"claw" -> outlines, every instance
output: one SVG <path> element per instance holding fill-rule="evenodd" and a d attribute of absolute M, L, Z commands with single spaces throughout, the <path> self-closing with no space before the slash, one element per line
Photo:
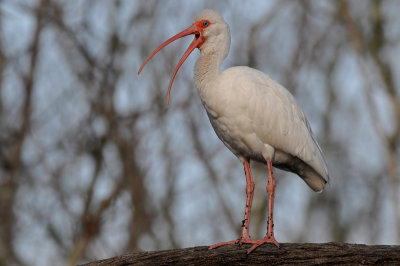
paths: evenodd
<path fill-rule="evenodd" d="M 265 238 L 253 241 L 250 242 L 253 244 L 251 248 L 248 250 L 247 254 L 249 254 L 259 246 L 265 243 L 269 243 L 273 244 L 277 247 L 279 248 L 280 245 L 279 244 L 275 239 L 273 236 L 271 237 L 265 237 Z"/>

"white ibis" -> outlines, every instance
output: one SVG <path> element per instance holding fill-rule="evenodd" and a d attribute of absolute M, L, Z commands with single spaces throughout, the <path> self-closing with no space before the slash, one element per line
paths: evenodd
<path fill-rule="evenodd" d="M 179 62 L 173 74 L 169 85 L 167 101 L 169 102 L 171 87 L 178 70 L 186 59 L 196 47 L 201 51 L 194 70 L 194 81 L 203 104 L 207 112 L 210 121 L 217 135 L 225 145 L 243 164 L 246 177 L 246 203 L 244 219 L 242 223 L 242 231 L 240 239 L 220 243 L 212 245 L 210 249 L 229 244 L 252 244 L 248 253 L 264 243 L 271 243 L 279 247 L 278 242 L 274 239 L 273 224 L 273 213 L 275 182 L 272 166 L 295 173 L 301 177 L 312 190 L 319 192 L 323 190 L 329 178 L 326 162 L 319 146 L 314 138 L 309 124 L 304 114 L 289 91 L 262 72 L 245 66 L 232 67 L 222 71 L 220 69 L 221 64 L 228 54 L 230 43 L 230 34 L 229 27 L 222 17 L 216 12 L 211 10 L 205 10 L 196 16 L 194 23 L 189 27 L 161 44 L 144 62 L 138 72 L 139 74 L 149 59 L 168 44 L 182 37 L 193 34 L 195 38 L 190 45 Z M 252 240 L 249 234 L 250 216 L 254 190 L 254 185 L 250 168 L 250 160 L 258 161 L 267 165 L 268 171 L 268 182 L 267 186 L 268 200 L 268 221 L 266 237 L 258 240 Z"/>

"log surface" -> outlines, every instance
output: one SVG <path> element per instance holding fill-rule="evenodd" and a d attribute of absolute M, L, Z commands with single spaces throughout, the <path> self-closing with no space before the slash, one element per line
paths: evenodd
<path fill-rule="evenodd" d="M 148 265 L 251 265 L 255 264 L 268 265 L 292 265 L 296 264 L 309 265 L 387 265 L 400 265 L 400 246 L 350 244 L 338 243 L 308 244 L 284 243 L 278 248 L 272 245 L 266 244 L 259 247 L 250 254 L 247 254 L 247 250 L 251 245 L 233 245 L 225 246 L 209 251 L 207 246 L 202 246 L 189 248 L 146 252 L 137 252 L 102 260 L 92 262 L 82 265 L 89 266 L 105 266 Z"/>

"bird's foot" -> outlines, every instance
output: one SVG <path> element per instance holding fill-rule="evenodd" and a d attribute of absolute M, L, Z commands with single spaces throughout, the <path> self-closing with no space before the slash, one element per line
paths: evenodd
<path fill-rule="evenodd" d="M 238 244 L 241 245 L 246 243 L 250 243 L 252 241 L 250 237 L 251 236 L 246 235 L 244 236 L 243 236 L 239 239 L 234 240 L 225 242 L 218 243 L 210 246 L 209 249 L 214 249 L 221 246 L 228 245 Z"/>
<path fill-rule="evenodd" d="M 275 239 L 273 235 L 271 236 L 266 236 L 265 238 L 257 240 L 253 240 L 244 242 L 245 243 L 253 244 L 251 248 L 248 250 L 247 254 L 249 254 L 259 246 L 265 243 L 269 243 L 273 244 L 277 247 L 279 247 L 279 244 Z"/>
<path fill-rule="evenodd" d="M 259 246 L 265 243 L 270 243 L 278 247 L 280 246 L 278 242 L 275 240 L 274 236 L 265 236 L 267 237 L 257 240 L 251 240 L 250 237 L 243 239 L 238 239 L 230 241 L 218 243 L 210 246 L 209 249 L 209 250 L 217 248 L 223 246 L 227 245 L 240 244 L 238 245 L 247 244 L 253 244 L 249 250 L 248 249 L 247 254 L 249 254 L 253 251 Z"/>
<path fill-rule="evenodd" d="M 221 246 L 228 245 L 237 244 L 241 241 L 238 239 L 235 240 L 224 242 L 214 244 L 209 247 L 209 250 L 214 249 Z"/>

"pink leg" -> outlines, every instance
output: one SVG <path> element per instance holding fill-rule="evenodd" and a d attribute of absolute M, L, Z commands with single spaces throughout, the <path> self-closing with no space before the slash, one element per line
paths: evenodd
<path fill-rule="evenodd" d="M 241 236 L 239 240 L 234 240 L 215 244 L 209 247 L 209 249 L 212 249 L 225 245 L 241 243 L 249 243 L 251 240 L 249 233 L 250 219 L 251 210 L 254 192 L 254 187 L 255 185 L 252 178 L 251 172 L 250 165 L 249 161 L 245 161 L 243 164 L 246 177 L 246 196 L 247 194 L 246 201 L 245 214 L 244 219 L 242 225 L 242 231 Z"/>
<path fill-rule="evenodd" d="M 278 247 L 279 247 L 279 243 L 275 240 L 273 230 L 273 217 L 274 195 L 275 187 L 276 183 L 273 174 L 272 168 L 272 164 L 270 160 L 267 160 L 268 172 L 268 182 L 267 186 L 268 198 L 268 222 L 267 233 L 265 237 L 265 238 L 259 240 L 251 241 L 252 244 L 253 242 L 253 246 L 248 250 L 248 254 L 250 253 L 259 246 L 265 243 L 271 243 Z"/>
<path fill-rule="evenodd" d="M 250 240 L 249 230 L 250 222 L 250 218 L 251 214 L 252 204 L 254 193 L 254 189 L 255 185 L 251 174 L 250 164 L 249 161 L 245 161 L 247 162 L 244 162 L 244 167 L 246 178 L 246 196 L 247 194 L 246 201 L 245 214 L 244 219 L 242 225 L 242 231 L 241 238 L 239 242 L 246 241 Z"/>

